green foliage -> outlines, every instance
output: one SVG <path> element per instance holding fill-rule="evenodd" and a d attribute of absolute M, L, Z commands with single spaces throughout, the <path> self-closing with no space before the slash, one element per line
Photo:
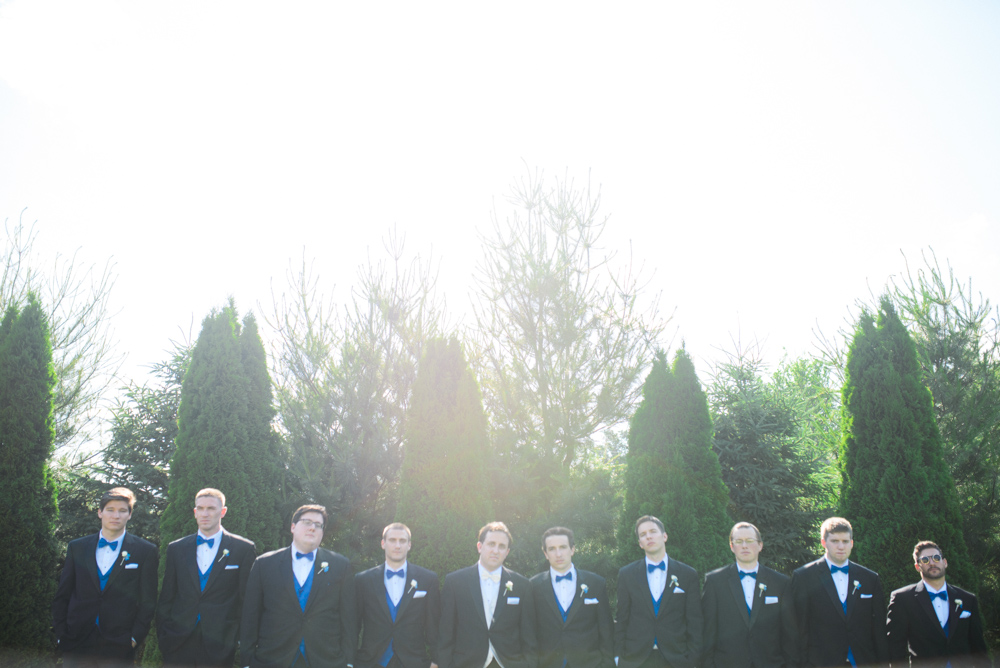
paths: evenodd
<path fill-rule="evenodd" d="M 705 394 L 700 385 L 690 356 L 682 349 L 677 352 L 672 368 L 668 368 L 665 355 L 660 351 L 643 386 L 643 399 L 631 421 L 629 432 L 624 509 L 619 526 L 619 546 L 623 563 L 642 556 L 633 529 L 636 518 L 648 513 L 662 520 L 669 538 L 667 549 L 670 556 L 690 565 L 703 573 L 729 561 L 728 534 L 732 524 L 726 512 L 727 491 L 722 479 L 718 457 L 712 449 L 712 425 Z"/>
<path fill-rule="evenodd" d="M 52 645 L 49 611 L 55 588 L 57 558 L 53 531 L 57 515 L 55 486 L 47 465 L 54 444 L 53 391 L 56 384 L 47 319 L 35 295 L 29 292 L 23 310 L 10 304 L 0 325 L 0 479 L 0 536 L 0 591 L 4 592 L 0 612 L 0 646 L 29 649 L 46 649 Z"/>
<path fill-rule="evenodd" d="M 714 448 L 719 457 L 723 480 L 729 489 L 730 513 L 735 520 L 751 522 L 761 531 L 766 546 L 762 557 L 771 567 L 789 573 L 810 558 L 815 543 L 813 530 L 819 517 L 813 501 L 821 491 L 816 479 L 822 464 L 811 453 L 802 429 L 810 423 L 800 417 L 803 405 L 793 387 L 763 379 L 764 365 L 757 350 L 739 349 L 729 355 L 729 360 L 718 366 L 710 390 L 715 431 Z"/>
<path fill-rule="evenodd" d="M 281 443 L 270 426 L 274 411 L 263 349 L 254 318 L 248 315 L 240 326 L 234 304 L 230 304 L 205 318 L 182 383 L 175 451 L 170 462 L 169 500 L 160 522 L 161 552 L 171 540 L 197 531 L 192 511 L 196 492 L 203 487 L 216 487 L 226 494 L 229 510 L 223 524 L 227 529 L 255 541 L 259 550 L 270 550 L 279 546 L 286 523 L 281 511 L 284 471 L 284 460 Z"/>
<path fill-rule="evenodd" d="M 841 514 L 852 522 L 855 530 L 855 554 L 858 561 L 879 572 L 887 591 L 914 581 L 911 549 L 918 539 L 935 540 L 949 559 L 949 580 L 960 586 L 977 589 L 977 576 L 969 561 L 955 486 L 945 463 L 931 396 L 923 380 L 914 345 L 888 296 L 882 298 L 877 319 L 868 311 L 862 313 L 848 353 L 843 394 L 843 440 L 839 459 L 842 473 Z"/>
<path fill-rule="evenodd" d="M 407 524 L 414 532 L 412 557 L 415 562 L 442 575 L 476 562 L 475 542 L 479 528 L 493 518 L 487 462 L 488 444 L 486 421 L 478 385 L 468 366 L 460 344 L 456 339 L 438 339 L 427 342 L 413 389 L 411 401 L 406 418 L 406 451 L 401 474 L 400 495 L 396 519 Z"/>

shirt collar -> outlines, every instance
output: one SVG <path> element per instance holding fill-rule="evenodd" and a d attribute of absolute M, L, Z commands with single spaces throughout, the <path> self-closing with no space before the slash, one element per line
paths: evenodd
<path fill-rule="evenodd" d="M 828 567 L 832 569 L 833 567 L 842 568 L 841 566 L 838 566 L 832 562 L 828 556 L 824 555 L 824 558 L 828 566 Z M 850 562 L 849 560 L 845 562 L 843 566 L 849 566 Z"/>
<path fill-rule="evenodd" d="M 199 529 L 198 533 L 202 538 L 206 540 L 210 540 L 214 539 L 222 534 L 222 529 L 221 524 L 219 530 L 214 534 L 210 536 L 205 534 Z"/>
<path fill-rule="evenodd" d="M 291 545 L 291 551 L 294 564 L 295 560 L 295 554 L 298 553 L 307 554 L 309 553 L 303 553 L 297 548 L 293 542 Z M 315 558 L 318 552 L 318 548 L 311 551 L 314 557 L 313 562 L 315 562 Z"/>
<path fill-rule="evenodd" d="M 487 575 L 493 575 L 498 573 L 502 574 L 502 566 L 494 571 L 487 571 L 481 562 L 477 562 L 477 567 L 478 565 L 480 579 Z"/>
<path fill-rule="evenodd" d="M 103 528 L 99 533 L 99 541 L 101 537 L 102 538 L 109 542 L 113 542 L 118 541 L 119 545 L 123 544 L 126 533 L 124 530 L 116 539 L 112 540 L 108 540 L 103 534 Z"/>
<path fill-rule="evenodd" d="M 669 567 L 669 556 L 665 555 L 662 561 L 665 566 L 664 573 Z M 651 565 L 656 565 L 661 562 L 655 562 L 651 561 L 647 555 L 645 559 L 646 564 Z"/>
<path fill-rule="evenodd" d="M 404 576 L 408 569 L 408 560 L 404 560 L 402 567 L 403 572 L 404 570 Z M 394 570 L 396 571 L 400 569 L 391 569 L 387 562 L 385 562 L 384 567 L 384 571 Z"/>
<path fill-rule="evenodd" d="M 565 573 L 560 573 L 550 566 L 550 577 L 554 583 L 555 581 L 555 577 L 565 575 Z M 570 568 L 565 572 L 574 574 L 571 579 L 575 582 L 577 578 L 575 566 L 572 562 Z"/>
<path fill-rule="evenodd" d="M 759 569 L 759 564 L 756 566 L 751 570 L 744 569 L 743 567 L 738 565 L 737 568 L 738 568 L 738 572 L 745 573 L 754 573 L 754 574 L 758 573 Z"/>
<path fill-rule="evenodd" d="M 936 589 L 928 583 L 929 582 L 924 581 L 924 585 L 927 590 L 936 594 L 943 590 L 947 589 L 947 583 L 945 582 L 940 589 Z"/>

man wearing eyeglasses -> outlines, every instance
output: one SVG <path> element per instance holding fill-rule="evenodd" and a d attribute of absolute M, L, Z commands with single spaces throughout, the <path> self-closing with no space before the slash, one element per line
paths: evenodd
<path fill-rule="evenodd" d="M 792 575 L 791 587 L 799 640 L 797 658 L 802 666 L 820 668 L 888 663 L 888 648 L 886 636 L 884 594 L 878 574 L 849 559 L 853 545 L 853 528 L 845 518 L 833 517 L 824 521 L 820 529 L 821 543 L 826 551 L 823 557 L 799 568 Z"/>
<path fill-rule="evenodd" d="M 354 579 L 350 563 L 344 556 L 320 547 L 327 519 L 326 509 L 319 505 L 305 505 L 295 511 L 291 523 L 292 546 L 261 555 L 255 560 L 247 585 L 241 628 L 241 665 L 251 668 L 344 668 L 353 664 L 357 640 Z"/>
<path fill-rule="evenodd" d="M 890 657 L 893 666 L 905 666 L 910 663 L 928 667 L 949 665 L 953 668 L 970 668 L 990 665 L 983 633 L 983 625 L 977 598 L 972 594 L 946 582 L 947 561 L 938 545 L 929 540 L 916 543 L 913 554 L 915 569 L 920 573 L 921 581 L 891 592 L 887 623 Z"/>
<path fill-rule="evenodd" d="M 704 617 L 704 649 L 703 668 L 782 668 L 795 665 L 794 650 L 796 634 L 790 591 L 790 578 L 759 563 L 758 559 L 763 546 L 759 530 L 752 523 L 740 522 L 731 529 L 729 543 L 736 561 L 707 574 L 702 599 L 702 609 Z"/>

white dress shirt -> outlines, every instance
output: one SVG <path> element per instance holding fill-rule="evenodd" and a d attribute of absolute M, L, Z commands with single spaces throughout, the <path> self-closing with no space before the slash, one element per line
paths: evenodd
<path fill-rule="evenodd" d="M 205 539 L 214 539 L 211 548 L 206 544 L 198 545 L 196 549 L 196 558 L 199 572 L 204 575 L 208 570 L 212 566 L 219 551 L 222 535 L 222 527 L 212 536 L 206 536 L 199 530 L 198 535 Z"/>
<path fill-rule="evenodd" d="M 745 578 L 740 575 L 740 580 L 748 610 L 753 608 L 753 602 L 754 592 L 756 585 L 756 578 Z M 759 569 L 751 570 L 745 570 L 739 567 L 738 568 L 738 573 L 751 573 L 758 574 Z"/>
<path fill-rule="evenodd" d="M 388 570 L 400 570 L 390 568 L 387 562 L 385 566 L 384 581 L 386 590 L 394 606 L 398 606 L 401 600 L 405 590 L 407 571 L 407 566 L 408 562 L 405 561 L 402 567 L 403 573 L 402 577 L 395 576 L 390 578 L 388 575 Z"/>
<path fill-rule="evenodd" d="M 574 565 L 571 564 L 567 573 L 572 575 L 570 579 L 564 579 L 557 584 L 556 577 L 565 575 L 550 567 L 550 577 L 555 595 L 563 611 L 568 611 L 572 603 L 578 587 L 578 576 Z"/>
<path fill-rule="evenodd" d="M 645 563 L 647 564 L 647 579 L 650 592 L 654 600 L 660 599 L 664 591 L 666 583 L 666 573 L 669 568 L 669 557 L 665 556 L 663 560 L 664 570 L 656 569 L 649 572 L 648 565 L 655 565 L 660 562 L 653 562 L 646 556 Z"/>
<path fill-rule="evenodd" d="M 846 602 L 848 594 L 848 590 L 849 578 L 847 573 L 837 572 L 831 572 L 832 578 L 836 588 L 839 598 L 842 603 Z M 836 565 L 828 557 L 824 557 L 829 569 Z M 848 566 L 849 562 L 845 562 L 844 566 Z"/>
<path fill-rule="evenodd" d="M 940 598 L 934 598 L 931 602 L 938 619 L 942 628 L 944 628 L 948 621 L 949 615 L 949 602 L 941 600 Z M 942 588 L 936 590 L 925 581 L 925 587 L 929 594 L 931 593 L 936 594 L 943 590 L 946 590 L 947 584 L 942 585 Z"/>
<path fill-rule="evenodd" d="M 488 628 L 491 626 L 500 592 L 501 583 L 499 581 L 502 576 L 502 567 L 492 572 L 487 571 L 483 566 L 481 562 L 477 562 L 480 579 L 481 592 L 484 604 L 484 610 Z M 483 668 L 486 668 L 494 660 L 503 667 L 493 648 L 492 642 L 490 642 L 488 654 Z"/>
<path fill-rule="evenodd" d="M 310 573 L 316 564 L 317 549 L 312 550 L 313 559 L 304 558 L 295 558 L 299 551 L 293 543 L 292 548 L 292 562 L 294 575 L 300 587 L 305 585 Z"/>
<path fill-rule="evenodd" d="M 125 535 L 124 530 L 121 535 L 113 541 L 108 542 L 118 542 L 114 550 L 108 546 L 102 547 L 98 547 L 96 551 L 96 560 L 99 571 L 103 576 L 113 565 L 121 552 Z M 108 539 L 103 536 L 103 531 L 101 531 L 98 537 Z"/>

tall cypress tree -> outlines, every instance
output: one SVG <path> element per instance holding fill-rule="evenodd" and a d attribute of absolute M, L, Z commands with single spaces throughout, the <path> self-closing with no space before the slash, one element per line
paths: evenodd
<path fill-rule="evenodd" d="M 197 530 L 192 511 L 196 491 L 206 487 L 216 487 L 226 494 L 229 510 L 224 521 L 226 529 L 255 541 L 259 551 L 278 547 L 283 524 L 280 509 L 283 463 L 279 441 L 271 426 L 274 410 L 269 379 L 262 346 L 254 319 L 248 315 L 240 326 L 234 304 L 230 304 L 205 318 L 182 384 L 175 451 L 170 464 L 169 502 L 163 513 L 160 526 L 161 550 L 172 540 Z"/>
<path fill-rule="evenodd" d="M 401 474 L 397 520 L 406 523 L 413 532 L 413 557 L 415 562 L 442 575 L 472 563 L 475 559 L 474 544 L 477 530 L 492 518 L 491 486 L 487 471 L 488 440 L 486 419 L 478 385 L 468 366 L 459 341 L 435 339 L 428 342 L 415 380 L 405 428 L 405 451 Z"/>
<path fill-rule="evenodd" d="M 0 607 L 0 647 L 15 647 L 27 649 L 46 649 L 51 646 L 51 603 L 55 589 L 57 554 L 53 536 L 57 513 L 55 486 L 48 467 L 54 440 L 52 401 L 55 379 L 48 325 L 41 306 L 33 294 L 29 294 L 23 310 L 10 305 L 0 326 L 0 480 L 0 565 L 0 590 L 4 595 Z"/>
<path fill-rule="evenodd" d="M 643 399 L 631 421 L 628 440 L 625 499 L 619 530 L 619 544 L 623 562 L 639 558 L 641 554 L 633 529 L 635 520 L 642 515 L 655 515 L 663 521 L 668 538 L 667 549 L 669 555 L 703 572 L 729 561 L 728 538 L 731 522 L 726 512 L 727 491 L 722 479 L 718 457 L 712 449 L 712 425 L 705 393 L 698 380 L 693 363 L 684 349 L 677 352 L 672 368 L 668 368 L 665 355 L 659 352 L 643 387 Z"/>
<path fill-rule="evenodd" d="M 958 585 L 976 589 L 977 577 L 969 562 L 955 486 L 943 458 L 942 443 L 929 390 L 924 386 L 914 344 L 887 297 L 882 298 L 877 319 L 868 311 L 861 315 L 848 353 L 843 398 L 843 437 L 840 454 L 842 479 L 841 512 L 855 528 L 855 551 L 858 561 L 879 572 L 888 591 L 916 580 L 911 563 L 912 547 L 919 539 L 938 542 L 949 561 L 949 579 Z"/>

